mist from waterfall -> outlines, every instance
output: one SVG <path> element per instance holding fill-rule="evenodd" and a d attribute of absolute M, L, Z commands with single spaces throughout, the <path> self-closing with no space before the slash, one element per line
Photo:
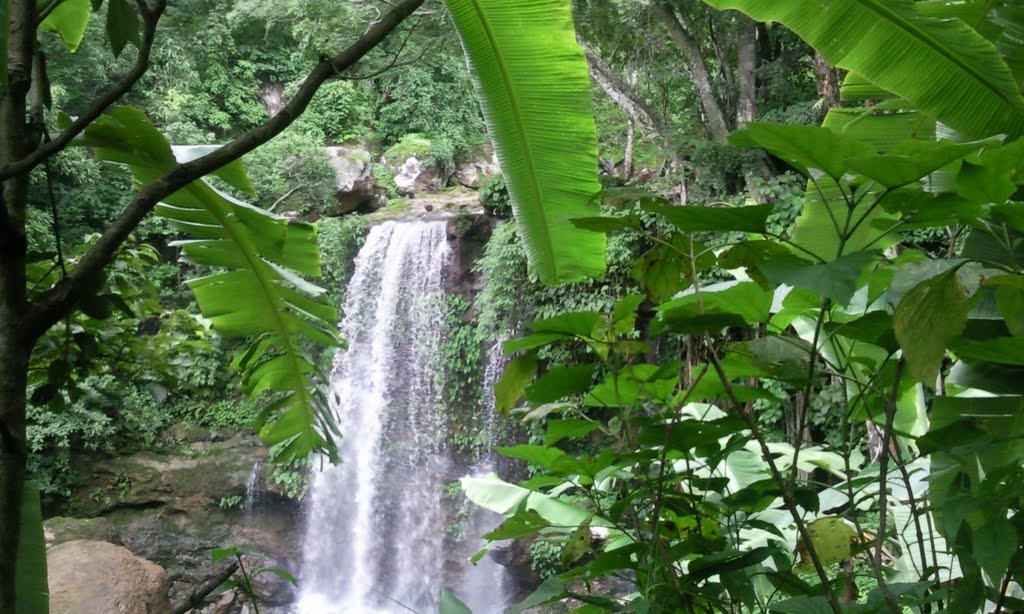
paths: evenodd
<path fill-rule="evenodd" d="M 493 584 L 502 572 L 485 564 L 488 587 L 476 586 L 479 576 L 446 538 L 445 525 L 448 521 L 442 486 L 458 476 L 452 454 L 447 448 L 446 410 L 436 376 L 438 351 L 445 333 L 443 299 L 445 276 L 452 257 L 443 221 L 388 222 L 372 227 L 355 263 L 355 271 L 347 289 L 341 333 L 349 342 L 348 350 L 337 355 L 331 380 L 340 401 L 335 409 L 343 436 L 339 444 L 344 462 L 315 471 L 309 498 L 296 614 L 334 614 L 436 612 L 442 588 L 450 588 L 479 614 L 502 612 L 504 598 Z"/>

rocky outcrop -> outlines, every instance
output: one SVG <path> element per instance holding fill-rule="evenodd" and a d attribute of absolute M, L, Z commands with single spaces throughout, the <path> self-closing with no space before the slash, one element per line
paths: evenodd
<path fill-rule="evenodd" d="M 179 603 L 199 584 L 216 573 L 223 564 L 212 562 L 212 549 L 237 544 L 251 544 L 248 549 L 258 554 L 246 558 L 246 567 L 276 567 L 294 572 L 298 571 L 301 515 L 298 503 L 284 498 L 268 478 L 272 468 L 263 462 L 267 452 L 252 434 L 224 436 L 204 430 L 171 429 L 180 453 L 170 454 L 147 452 L 97 461 L 90 466 L 90 475 L 72 500 L 75 513 L 88 519 L 52 518 L 45 523 L 49 543 L 57 545 L 80 536 L 120 544 L 136 555 L 165 567 L 171 603 Z M 274 574 L 264 574 L 256 582 L 261 601 L 269 606 L 288 604 L 293 598 L 292 585 Z M 266 474 L 252 484 L 254 467 L 263 466 Z M 245 505 L 247 486 L 252 486 L 248 495 L 258 500 L 258 505 Z"/>
<path fill-rule="evenodd" d="M 500 167 L 493 149 L 490 145 L 486 145 L 469 156 L 457 165 L 454 177 L 457 182 L 464 187 L 472 189 L 479 189 L 488 178 L 500 173 Z"/>
<path fill-rule="evenodd" d="M 109 519 L 101 517 L 97 518 L 79 518 L 55 517 L 44 521 L 44 537 L 48 548 L 60 544 L 76 540 L 85 540 L 106 542 L 116 544 L 121 544 L 117 529 Z"/>
<path fill-rule="evenodd" d="M 171 610 L 167 597 L 167 575 L 164 569 L 156 564 L 138 557 L 125 548 L 101 541 L 74 540 L 57 545 L 47 550 L 48 581 L 50 596 L 50 611 L 65 614 L 166 614 Z"/>
<path fill-rule="evenodd" d="M 343 146 L 326 147 L 329 158 L 329 163 L 336 173 L 336 188 L 337 208 L 332 211 L 326 211 L 327 215 L 343 215 L 357 210 L 365 213 L 375 211 L 388 203 L 383 188 L 376 187 L 371 154 L 363 148 Z"/>
<path fill-rule="evenodd" d="M 437 172 L 414 155 L 403 159 L 391 162 L 384 160 L 394 175 L 394 182 L 403 196 L 412 196 L 417 194 L 435 192 L 445 187 L 448 179 L 440 176 Z"/>

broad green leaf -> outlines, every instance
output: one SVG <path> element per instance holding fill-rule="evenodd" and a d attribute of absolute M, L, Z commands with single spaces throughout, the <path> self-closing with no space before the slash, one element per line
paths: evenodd
<path fill-rule="evenodd" d="M 517 513 L 521 508 L 535 511 L 546 521 L 555 526 L 577 526 L 590 516 L 588 512 L 553 497 L 505 482 L 493 474 L 482 477 L 465 477 L 460 480 L 463 491 L 470 500 L 481 507 L 506 516 L 511 516 Z M 595 526 L 609 526 L 608 521 L 595 517 L 591 524 Z M 616 531 L 612 528 L 610 535 Z"/>
<path fill-rule="evenodd" d="M 668 363 L 663 366 L 641 364 L 627 367 L 618 373 L 609 374 L 603 382 L 594 388 L 584 401 L 585 405 L 595 407 L 633 407 L 642 399 L 664 400 L 668 398 L 678 383 L 678 372 L 674 364 Z"/>
<path fill-rule="evenodd" d="M 559 420 L 551 420 L 548 424 L 545 437 L 545 444 L 549 446 L 553 445 L 566 438 L 576 438 L 585 436 L 600 427 L 599 423 L 592 420 L 574 419 L 563 419 Z"/>
<path fill-rule="evenodd" d="M 557 461 L 567 457 L 566 453 L 559 449 L 546 446 L 523 444 L 511 447 L 503 447 L 499 446 L 494 448 L 497 453 L 509 458 L 513 458 L 537 465 L 546 469 L 550 469 Z"/>
<path fill-rule="evenodd" d="M 833 614 L 833 611 L 827 599 L 821 596 L 812 596 L 800 595 L 771 605 L 770 611 L 779 614 Z"/>
<path fill-rule="evenodd" d="M 1024 366 L 1024 338 L 1016 337 L 1001 337 L 992 339 L 980 340 L 963 339 L 953 343 L 950 348 L 958 358 L 971 364 L 986 363 L 993 363 L 1003 365 Z"/>
<path fill-rule="evenodd" d="M 551 525 L 534 510 L 521 510 L 514 515 L 506 519 L 496 528 L 482 536 L 485 540 L 498 541 L 512 539 L 533 535 Z"/>
<path fill-rule="evenodd" d="M 509 610 L 507 614 L 520 614 L 538 606 L 553 602 L 568 596 L 564 585 L 557 575 L 548 578 L 529 596 L 523 601 Z"/>
<path fill-rule="evenodd" d="M 604 274 L 605 235 L 575 228 L 570 219 L 599 215 L 599 207 L 590 198 L 601 189 L 598 180 L 597 136 L 592 111 L 592 96 L 587 62 L 576 37 L 570 0 L 447 0 L 447 4 L 475 77 L 478 94 L 508 189 L 531 267 L 545 284 L 556 284 Z"/>
<path fill-rule="evenodd" d="M 949 141 L 937 141 L 907 140 L 885 154 L 864 158 L 847 160 L 847 165 L 850 169 L 867 177 L 890 189 L 906 186 L 926 177 L 930 174 L 982 148 L 986 144 L 982 142 L 964 143 L 956 143 Z"/>
<path fill-rule="evenodd" d="M 114 56 L 119 57 L 125 46 L 130 42 L 137 46 L 140 44 L 140 31 L 138 17 L 131 3 L 127 0 L 109 0 L 107 10 L 106 31 Z"/>
<path fill-rule="evenodd" d="M 674 206 L 656 203 L 646 203 L 641 207 L 646 211 L 658 214 L 680 231 L 687 233 L 709 231 L 717 231 L 721 232 L 732 231 L 758 233 L 765 232 L 766 221 L 773 209 L 773 205 L 760 205 L 737 207 Z"/>
<path fill-rule="evenodd" d="M 507 363 L 501 377 L 495 385 L 494 390 L 497 411 L 501 413 L 507 413 L 517 404 L 524 394 L 528 384 L 532 381 L 536 374 L 538 366 L 536 352 L 529 352 Z"/>
<path fill-rule="evenodd" d="M 773 293 L 764 290 L 753 282 L 724 282 L 703 287 L 699 293 L 687 291 L 681 296 L 659 306 L 656 324 L 662 328 L 667 327 L 678 332 L 717 332 L 722 328 L 747 324 L 755 324 L 767 321 L 772 303 Z"/>
<path fill-rule="evenodd" d="M 35 482 L 29 481 L 24 484 L 21 505 L 21 520 L 17 553 L 15 560 L 15 593 L 16 597 L 14 614 L 46 614 L 49 610 L 46 546 L 43 530 L 40 496 L 38 487 Z"/>
<path fill-rule="evenodd" d="M 982 569 L 992 578 L 1000 578 L 1004 576 L 1010 563 L 1018 548 L 1017 531 L 1011 522 L 1005 518 L 997 518 L 972 531 L 972 551 Z"/>
<path fill-rule="evenodd" d="M 590 523 L 593 516 L 588 516 L 570 535 L 561 553 L 560 560 L 563 568 L 567 568 L 585 555 L 590 550 L 591 538 Z"/>
<path fill-rule="evenodd" d="M 191 238 L 174 243 L 182 249 L 182 259 L 216 272 L 189 282 L 202 312 L 224 335 L 249 337 L 249 342 L 233 363 L 241 372 L 245 390 L 254 397 L 266 392 L 278 393 L 278 398 L 266 407 L 264 414 L 277 418 L 263 424 L 260 434 L 266 445 L 275 447 L 278 460 L 304 456 L 315 450 L 334 454 L 336 427 L 327 400 L 322 375 L 304 347 L 309 343 L 330 347 L 338 346 L 335 309 L 329 304 L 325 292 L 304 278 L 321 275 L 315 227 L 306 223 L 293 222 L 234 199 L 200 179 L 168 197 L 155 210 L 176 229 Z M 128 165 L 138 185 L 150 184 L 177 166 L 173 150 L 165 138 L 142 113 L 130 107 L 119 107 L 102 116 L 87 129 L 81 144 L 92 147 L 98 159 Z"/>
<path fill-rule="evenodd" d="M 760 267 L 768 281 L 775 284 L 786 284 L 799 288 L 805 288 L 813 291 L 823 297 L 831 299 L 840 306 L 847 306 L 857 289 L 859 279 L 863 271 L 877 256 L 875 252 L 861 251 L 845 255 L 828 263 L 820 264 L 805 263 L 801 265 L 796 265 L 786 262 L 766 262 Z"/>
<path fill-rule="evenodd" d="M 625 230 L 639 230 L 641 227 L 641 222 L 638 216 L 634 215 L 616 216 L 574 218 L 570 220 L 575 227 L 580 229 L 588 231 L 608 234 Z"/>
<path fill-rule="evenodd" d="M 64 0 L 40 23 L 39 28 L 44 31 L 54 32 L 59 35 L 70 52 L 75 52 L 82 40 L 90 18 L 90 0 Z"/>
<path fill-rule="evenodd" d="M 592 311 L 584 311 L 582 312 L 573 312 L 560 314 L 549 318 L 532 322 L 528 327 L 536 333 L 555 333 L 575 336 L 584 338 L 593 336 L 595 329 L 604 323 L 603 314 Z"/>
<path fill-rule="evenodd" d="M 443 590 L 439 605 L 439 614 L 472 614 L 472 611 L 449 590 Z"/>
<path fill-rule="evenodd" d="M 718 9 L 737 9 L 762 22 L 776 21 L 786 26 L 818 50 L 831 64 L 848 70 L 903 99 L 947 125 L 971 137 L 981 138 L 1004 134 L 1019 136 L 1024 126 L 1024 100 L 1012 73 L 995 46 L 962 21 L 926 17 L 915 11 L 915 3 L 907 0 L 830 0 L 826 11 L 819 0 L 706 0 Z"/>
<path fill-rule="evenodd" d="M 806 176 L 816 176 L 819 172 L 837 181 L 847 173 L 847 160 L 873 156 L 877 153 L 867 144 L 844 136 L 826 127 L 780 124 L 752 123 L 744 130 L 733 133 L 730 137 L 730 142 L 740 147 L 759 147 L 784 160 Z"/>
<path fill-rule="evenodd" d="M 829 334 L 837 334 L 850 339 L 863 342 L 881 347 L 892 353 L 899 349 L 893 329 L 892 317 L 887 311 L 878 310 L 870 312 L 855 320 L 843 323 L 835 322 L 827 322 L 824 327 L 825 331 Z"/>
<path fill-rule="evenodd" d="M 858 540 L 858 535 L 855 529 L 840 518 L 834 517 L 822 517 L 807 525 L 807 530 L 813 548 L 822 564 L 826 567 L 847 560 L 852 554 L 852 549 Z M 814 571 L 808 552 L 809 548 L 804 542 L 798 541 L 796 548 L 800 558 L 796 568 L 802 571 Z"/>
<path fill-rule="evenodd" d="M 588 391 L 591 386 L 595 365 L 589 364 L 568 367 L 555 365 L 526 389 L 525 394 L 528 401 L 534 405 L 541 405 L 556 402 L 568 396 L 580 394 Z"/>
<path fill-rule="evenodd" d="M 958 337 L 966 324 L 970 306 L 967 294 L 957 275 L 958 266 L 937 276 L 919 283 L 902 298 L 893 315 L 893 324 L 896 337 L 902 349 L 908 372 L 912 379 L 933 388 L 947 348 L 950 342 Z"/>
<path fill-rule="evenodd" d="M 701 243 L 694 241 L 685 235 L 676 234 L 666 238 L 665 243 L 659 243 L 635 261 L 631 272 L 634 279 L 646 290 L 653 301 L 659 303 L 672 297 L 685 288 L 689 286 L 694 276 L 714 266 L 715 262 L 714 253 Z"/>

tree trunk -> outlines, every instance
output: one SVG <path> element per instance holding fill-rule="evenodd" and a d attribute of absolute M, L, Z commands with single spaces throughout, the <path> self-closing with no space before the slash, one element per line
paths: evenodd
<path fill-rule="evenodd" d="M 684 61 L 693 81 L 695 90 L 701 102 L 705 126 L 711 139 L 718 142 L 725 142 L 730 132 L 721 104 L 714 93 L 710 71 L 698 44 L 691 34 L 692 26 L 685 17 L 678 15 L 667 2 L 658 2 L 656 7 L 672 39 L 683 53 Z"/>
<path fill-rule="evenodd" d="M 28 307 L 26 296 L 26 256 L 27 248 L 25 222 L 28 172 L 11 177 L 3 182 L 0 192 L 3 201 L 0 207 L 0 612 L 14 612 L 16 555 L 19 541 L 22 490 L 24 486 L 27 450 L 26 439 L 26 393 L 28 366 L 32 344 L 21 326 Z M 11 0 L 9 8 L 8 65 L 8 87 L 0 103 L 0 164 L 9 164 L 26 156 L 33 147 L 32 131 L 26 120 L 27 96 L 31 85 L 35 38 L 35 0 Z"/>
<path fill-rule="evenodd" d="M 629 117 L 627 127 L 627 135 L 625 147 L 622 174 L 622 179 L 627 182 L 631 180 L 633 173 L 634 141 L 635 123 L 633 119 Z"/>
<path fill-rule="evenodd" d="M 840 90 L 841 86 L 839 78 L 838 71 L 829 65 L 827 61 L 819 53 L 815 53 L 813 61 L 813 66 L 815 75 L 817 92 L 822 104 L 822 114 L 827 113 L 829 109 L 839 105 L 840 99 Z"/>
<path fill-rule="evenodd" d="M 742 16 L 738 44 L 737 79 L 738 91 L 737 95 L 736 122 L 737 129 L 742 129 L 757 118 L 757 98 L 756 73 L 758 56 L 757 51 L 757 22 Z M 754 167 L 744 169 L 744 179 L 748 193 L 755 202 L 763 204 L 768 200 L 757 186 L 758 180 L 769 177 L 771 173 L 762 159 Z"/>
<path fill-rule="evenodd" d="M 656 111 L 644 103 L 634 92 L 635 83 L 627 84 L 621 80 L 612 68 L 604 60 L 599 53 L 582 40 L 578 39 L 584 50 L 592 79 L 596 82 L 615 104 L 621 108 L 632 120 L 641 124 L 661 138 L 665 138 L 667 131 L 666 122 Z"/>

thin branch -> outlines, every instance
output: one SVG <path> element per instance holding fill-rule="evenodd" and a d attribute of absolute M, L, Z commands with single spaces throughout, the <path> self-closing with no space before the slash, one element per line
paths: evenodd
<path fill-rule="evenodd" d="M 23 158 L 5 165 L 0 170 L 0 181 L 28 172 L 50 157 L 66 148 L 69 144 L 134 86 L 148 70 L 150 57 L 158 23 L 166 6 L 166 0 L 160 0 L 151 8 L 140 8 L 144 26 L 143 36 L 139 48 L 137 60 L 131 70 L 126 74 L 109 90 L 100 97 L 93 106 L 75 119 L 70 126 L 51 141 L 45 143 Z"/>
<path fill-rule="evenodd" d="M 61 4 L 66 0 L 52 0 L 47 6 L 40 11 L 37 17 L 37 23 L 41 23 L 43 21 Z"/>
<path fill-rule="evenodd" d="M 159 179 L 142 188 L 118 218 L 112 223 L 64 280 L 49 290 L 32 306 L 25 318 L 22 333 L 30 341 L 36 339 L 62 318 L 84 294 L 91 280 L 111 262 L 118 248 L 159 202 L 190 183 L 234 161 L 275 137 L 294 122 L 306 108 L 321 85 L 328 80 L 349 68 L 361 59 L 422 5 L 425 0 L 406 0 L 344 51 L 330 58 L 322 59 L 312 70 L 294 97 L 278 114 L 227 144 L 200 158 L 177 166 Z"/>

